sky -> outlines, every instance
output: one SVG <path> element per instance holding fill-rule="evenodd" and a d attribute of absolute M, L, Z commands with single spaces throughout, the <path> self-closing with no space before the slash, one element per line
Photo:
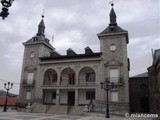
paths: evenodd
<path fill-rule="evenodd" d="M 108 26 L 109 22 L 109 15 L 111 8 L 109 2 L 112 0 L 26 0 L 15 0 L 13 4 L 9 9 L 9 16 L 4 20 L 0 20 L 0 90 L 5 90 L 3 84 L 8 81 L 15 83 L 10 92 L 18 94 L 19 93 L 19 89 L 21 73 L 24 48 L 25 47 L 21 44 L 36 35 L 38 29 L 38 25 L 41 20 L 41 14 L 44 13 L 44 20 L 46 28 L 45 30 L 45 34 L 48 39 L 50 39 L 50 42 L 56 49 L 60 54 L 66 54 L 66 49 L 71 48 L 77 53 L 84 53 L 84 49 L 87 45 L 95 52 L 100 52 L 100 43 L 97 34 L 101 32 Z M 160 7 L 160 0 L 114 0 L 114 9 L 116 13 L 117 17 L 117 22 L 120 27 L 128 31 L 129 35 L 128 54 L 129 59 L 130 57 L 130 76 L 133 76 L 142 73 L 146 72 L 148 67 L 152 65 L 152 58 L 151 49 L 160 49 L 160 13 L 159 15 Z M 54 40 L 51 39 L 54 34 Z"/>

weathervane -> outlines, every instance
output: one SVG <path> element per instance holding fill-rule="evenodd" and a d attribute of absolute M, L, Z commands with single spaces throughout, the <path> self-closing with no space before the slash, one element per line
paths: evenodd
<path fill-rule="evenodd" d="M 41 16 L 43 19 L 44 17 L 45 9 L 44 11 L 44 8 Z"/>
<path fill-rule="evenodd" d="M 114 6 L 114 2 L 113 4 L 114 0 L 110 1 L 109 4 L 111 4 L 112 8 Z"/>

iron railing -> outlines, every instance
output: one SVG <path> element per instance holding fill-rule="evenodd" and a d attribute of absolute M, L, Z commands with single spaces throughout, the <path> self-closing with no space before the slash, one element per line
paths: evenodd
<path fill-rule="evenodd" d="M 76 83 L 76 81 L 74 80 L 62 79 L 64 80 L 60 80 L 60 85 L 64 86 L 75 85 Z"/>
<path fill-rule="evenodd" d="M 109 81 L 109 85 L 113 85 L 114 82 L 114 85 L 122 85 L 123 83 L 123 81 L 121 77 L 107 77 L 104 81 L 105 83 L 106 80 Z M 78 79 L 78 85 L 81 86 L 87 86 L 96 85 L 96 80 L 88 80 L 88 81 L 85 79 Z M 60 84 L 58 85 L 63 86 L 69 86 L 76 85 L 77 80 L 76 79 L 72 80 L 66 79 L 62 79 L 61 81 L 60 79 Z M 52 86 L 57 86 L 58 84 L 58 80 L 54 82 L 50 81 L 44 81 L 43 85 Z"/>
<path fill-rule="evenodd" d="M 127 110 L 128 104 L 129 103 L 119 102 L 113 102 L 109 101 L 109 109 L 110 113 L 114 113 L 113 114 L 117 112 L 120 112 L 122 110 L 126 110 L 127 112 L 128 108 Z M 98 100 L 94 100 L 93 103 L 93 111 L 89 111 L 89 112 L 93 112 L 106 113 L 106 101 Z M 90 106 L 89 103 L 88 106 Z"/>
<path fill-rule="evenodd" d="M 23 81 L 23 86 L 34 86 L 35 84 L 35 80 L 31 80 L 25 79 Z M 31 81 L 33 82 L 30 82 Z"/>
<path fill-rule="evenodd" d="M 123 81 L 121 77 L 107 77 L 106 80 L 104 80 L 104 82 L 107 81 L 109 81 L 109 84 L 120 85 L 124 84 L 123 83 Z"/>
<path fill-rule="evenodd" d="M 88 80 L 88 81 L 84 79 L 80 79 L 78 82 L 79 85 L 84 85 L 88 86 L 89 85 L 95 85 L 95 80 Z"/>
<path fill-rule="evenodd" d="M 57 85 L 57 81 L 54 81 L 54 82 L 50 80 L 46 80 L 48 81 L 44 81 L 43 85 L 52 86 L 56 86 Z"/>

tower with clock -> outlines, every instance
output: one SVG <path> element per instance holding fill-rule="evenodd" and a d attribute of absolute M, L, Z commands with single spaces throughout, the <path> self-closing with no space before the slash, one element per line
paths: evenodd
<path fill-rule="evenodd" d="M 117 102 L 118 100 L 117 108 L 121 108 L 120 107 L 127 111 L 129 107 L 129 95 L 128 91 L 129 71 L 129 60 L 127 57 L 127 45 L 129 42 L 128 36 L 128 32 L 117 25 L 116 14 L 113 7 L 114 4 L 112 2 L 112 7 L 110 13 L 110 22 L 108 27 L 103 31 L 97 35 L 100 41 L 100 50 L 102 53 L 102 59 L 100 67 L 101 67 L 101 73 L 100 77 L 102 81 L 109 81 L 112 83 L 114 83 L 114 87 L 113 89 L 109 91 L 109 101 Z M 102 96 L 106 93 L 102 94 L 97 94 L 99 99 L 105 99 L 106 96 Z M 99 92 L 101 93 L 105 91 L 103 91 L 99 89 Z"/>
<path fill-rule="evenodd" d="M 25 98 L 29 99 L 32 98 L 36 98 L 36 91 L 39 91 L 40 88 L 39 83 L 40 85 L 39 77 L 40 73 L 39 68 L 39 61 L 40 63 L 39 57 L 49 56 L 51 51 L 54 51 L 54 47 L 49 43 L 49 39 L 46 38 L 44 32 L 45 34 L 45 28 L 44 19 L 43 21 L 44 16 L 42 16 L 42 20 L 40 22 L 38 26 L 38 31 L 36 35 L 27 41 L 22 44 L 25 46 L 23 61 L 22 69 L 21 80 L 22 86 L 20 86 L 20 92 L 21 98 Z"/>

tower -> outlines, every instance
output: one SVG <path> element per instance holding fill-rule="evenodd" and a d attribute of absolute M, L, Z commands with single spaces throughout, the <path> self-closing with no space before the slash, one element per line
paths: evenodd
<path fill-rule="evenodd" d="M 108 80 L 109 82 L 114 84 L 114 88 L 109 91 L 109 99 L 110 108 L 111 110 L 113 106 L 116 109 L 120 108 L 123 109 L 120 114 L 124 114 L 125 112 L 129 110 L 129 92 L 128 88 L 129 72 L 129 60 L 127 57 L 127 45 L 129 42 L 128 36 L 128 32 L 120 27 L 118 26 L 116 18 L 117 18 L 116 14 L 113 7 L 114 4 L 112 2 L 111 6 L 112 6 L 109 16 L 110 18 L 110 22 L 108 27 L 103 31 L 97 35 L 100 41 L 100 50 L 102 53 L 100 67 L 101 72 L 100 76 L 100 80 L 99 82 Z M 100 93 L 102 93 L 104 92 L 104 94 L 97 94 L 98 95 L 97 98 L 101 100 L 105 100 L 106 98 L 105 93 L 103 90 L 99 90 Z"/>
<path fill-rule="evenodd" d="M 39 78 L 39 61 L 40 63 L 39 57 L 49 56 L 51 51 L 54 51 L 54 49 L 50 43 L 49 42 L 49 38 L 48 40 L 45 36 L 45 28 L 44 19 L 43 21 L 44 16 L 42 16 L 42 20 L 40 22 L 38 26 L 38 31 L 36 35 L 27 41 L 22 44 L 25 46 L 22 68 L 21 77 L 20 95 L 20 102 L 23 103 L 31 103 L 36 100 L 39 101 L 41 101 L 40 100 L 37 94 L 35 94 L 36 91 L 40 89 L 39 86 L 40 83 Z"/>

